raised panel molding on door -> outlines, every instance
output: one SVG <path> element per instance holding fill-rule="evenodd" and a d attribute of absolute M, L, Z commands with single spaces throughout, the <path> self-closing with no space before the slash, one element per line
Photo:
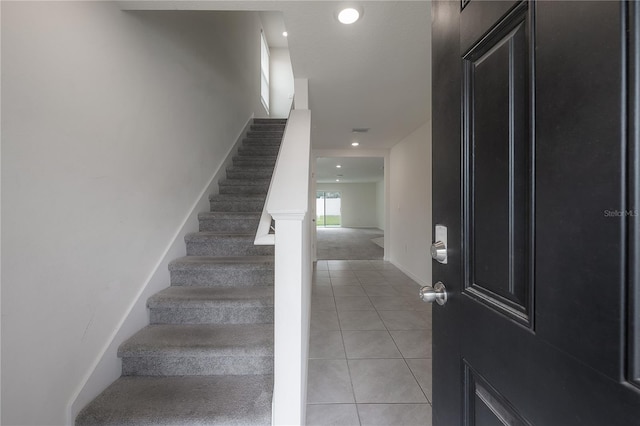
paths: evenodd
<path fill-rule="evenodd" d="M 463 180 L 465 283 L 464 294 L 529 327 L 533 327 L 533 312 L 532 239 L 531 234 L 533 213 L 532 108 L 531 84 L 533 73 L 531 53 L 534 49 L 531 28 L 532 12 L 526 3 L 521 3 L 463 56 Z"/>
<path fill-rule="evenodd" d="M 469 364 L 467 360 L 463 360 L 464 368 L 464 426 L 502 426 L 506 425 L 511 426 L 531 426 L 531 424 L 521 416 L 513 405 L 480 374 Z"/>

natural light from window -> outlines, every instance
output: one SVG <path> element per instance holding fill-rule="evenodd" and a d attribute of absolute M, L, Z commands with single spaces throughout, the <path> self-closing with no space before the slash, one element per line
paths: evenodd
<path fill-rule="evenodd" d="M 267 115 L 269 112 L 269 48 L 265 39 L 264 32 L 261 32 L 261 101 L 267 112 Z"/>

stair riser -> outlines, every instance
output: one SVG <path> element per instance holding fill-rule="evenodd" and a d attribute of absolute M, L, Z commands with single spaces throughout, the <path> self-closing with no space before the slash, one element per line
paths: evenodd
<path fill-rule="evenodd" d="M 253 178 L 262 179 L 271 179 L 273 172 L 273 167 L 265 167 L 263 168 L 231 168 L 227 169 L 226 173 L 227 179 L 249 179 Z"/>
<path fill-rule="evenodd" d="M 264 201 L 223 201 L 215 200 L 210 202 L 210 210 L 213 212 L 262 212 L 264 204 Z"/>
<path fill-rule="evenodd" d="M 268 374 L 273 373 L 273 357 L 234 356 L 212 357 L 195 357 L 183 356 L 161 357 L 122 357 L 122 375 L 127 376 L 190 376 L 213 375 L 245 375 Z"/>
<path fill-rule="evenodd" d="M 222 287 L 240 287 L 263 286 L 274 286 L 274 277 L 273 264 L 269 269 L 250 269 L 238 267 L 222 267 L 212 270 L 198 270 L 194 269 L 174 270 L 170 272 L 170 277 L 171 285 L 176 286 Z"/>
<path fill-rule="evenodd" d="M 199 224 L 199 230 L 202 232 L 212 231 L 213 232 L 227 232 L 252 233 L 256 231 L 259 223 L 259 218 L 253 218 L 249 219 L 200 219 Z"/>
<path fill-rule="evenodd" d="M 250 147 L 243 147 L 239 148 L 238 153 L 239 156 L 277 156 L 279 151 L 279 147 L 264 147 L 252 146 Z"/>
<path fill-rule="evenodd" d="M 246 136 L 248 139 L 267 138 L 275 139 L 278 138 L 282 139 L 283 135 L 283 131 L 249 131 Z"/>
<path fill-rule="evenodd" d="M 150 308 L 150 318 L 151 324 L 258 324 L 273 323 L 274 316 L 273 307 L 228 307 L 190 308 Z"/>
<path fill-rule="evenodd" d="M 266 195 L 268 191 L 268 185 L 229 185 L 219 184 L 219 193 L 222 195 L 235 195 L 239 194 L 256 195 Z"/>
<path fill-rule="evenodd" d="M 213 239 L 210 241 L 195 241 L 187 242 L 187 256 L 215 256 L 223 257 L 234 256 L 270 256 L 274 254 L 274 250 L 273 246 L 257 246 L 253 244 L 253 241 L 249 242 L 229 240 Z"/>

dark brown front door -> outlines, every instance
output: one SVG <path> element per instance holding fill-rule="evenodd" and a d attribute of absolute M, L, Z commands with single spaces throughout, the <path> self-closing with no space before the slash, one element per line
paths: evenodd
<path fill-rule="evenodd" d="M 531 2 L 437 1 L 432 7 L 433 41 L 433 221 L 448 228 L 448 263 L 434 263 L 433 280 L 445 283 L 449 297 L 445 306 L 433 306 L 433 419 L 437 426 L 469 425 L 612 426 L 640 425 L 640 284 L 638 278 L 638 66 L 638 6 L 634 3 L 607 1 Z"/>

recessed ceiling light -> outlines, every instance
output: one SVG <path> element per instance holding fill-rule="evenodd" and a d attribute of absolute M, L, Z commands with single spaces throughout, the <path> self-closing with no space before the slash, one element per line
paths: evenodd
<path fill-rule="evenodd" d="M 289 32 L 285 31 L 281 34 L 285 37 L 288 37 L 288 33 Z"/>
<path fill-rule="evenodd" d="M 341 168 L 342 167 L 339 163 L 337 166 L 336 164 L 336 168 Z"/>
<path fill-rule="evenodd" d="M 351 145 L 355 147 L 359 146 L 359 142 L 352 142 Z"/>
<path fill-rule="evenodd" d="M 336 182 L 340 182 L 340 179 L 336 179 Z"/>
<path fill-rule="evenodd" d="M 338 20 L 343 24 L 352 24 L 356 22 L 360 17 L 360 13 L 357 9 L 350 7 L 343 9 L 338 13 Z"/>

